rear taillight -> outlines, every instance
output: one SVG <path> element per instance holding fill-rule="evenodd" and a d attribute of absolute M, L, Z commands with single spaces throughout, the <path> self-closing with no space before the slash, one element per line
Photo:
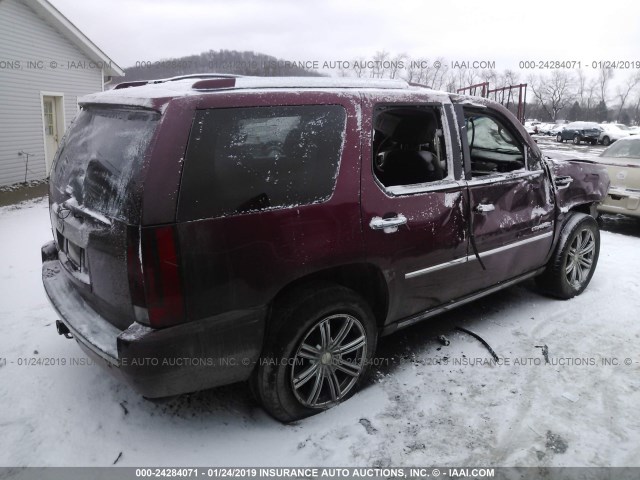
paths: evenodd
<path fill-rule="evenodd" d="M 130 232 L 129 238 L 128 255 L 129 282 L 131 295 L 137 320 L 154 328 L 160 328 L 184 322 L 185 318 L 183 290 L 180 273 L 178 246 L 175 227 L 162 227 L 144 228 L 137 232 Z"/>

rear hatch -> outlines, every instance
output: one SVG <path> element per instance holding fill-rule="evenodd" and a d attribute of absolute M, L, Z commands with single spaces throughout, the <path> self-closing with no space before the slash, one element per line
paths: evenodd
<path fill-rule="evenodd" d="M 135 319 L 133 304 L 138 286 L 133 285 L 137 280 L 128 267 L 133 256 L 139 259 L 139 245 L 143 165 L 159 122 L 160 114 L 152 110 L 118 107 L 90 105 L 83 107 L 68 131 L 56 156 L 50 178 L 50 213 L 54 237 L 60 260 L 73 285 L 88 304 L 114 326 L 125 330 Z"/>
<path fill-rule="evenodd" d="M 586 125 L 582 127 L 581 132 L 584 137 L 594 138 L 598 139 L 602 131 L 600 128 L 595 125 Z"/>

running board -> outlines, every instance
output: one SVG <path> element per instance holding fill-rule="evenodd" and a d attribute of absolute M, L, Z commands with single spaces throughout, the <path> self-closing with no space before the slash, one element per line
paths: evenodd
<path fill-rule="evenodd" d="M 432 317 L 448 311 L 514 285 L 528 279 L 536 276 L 543 272 L 545 268 L 545 266 L 536 270 L 501 283 L 489 288 L 437 307 L 402 319 L 384 327 L 380 336 L 388 335 L 398 330 L 405 328 Z"/>

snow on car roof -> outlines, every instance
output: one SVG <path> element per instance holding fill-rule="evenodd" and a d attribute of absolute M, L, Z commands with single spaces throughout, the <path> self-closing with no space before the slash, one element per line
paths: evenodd
<path fill-rule="evenodd" d="M 435 92 L 425 86 L 410 84 L 403 80 L 391 79 L 312 77 L 259 77 L 206 74 L 201 74 L 157 80 L 126 82 L 117 86 L 113 89 L 84 96 L 79 99 L 80 105 L 95 103 L 130 104 L 153 108 L 159 100 L 216 92 L 258 89 L 270 90 L 285 89 L 339 89 L 394 90 L 430 92 Z"/>

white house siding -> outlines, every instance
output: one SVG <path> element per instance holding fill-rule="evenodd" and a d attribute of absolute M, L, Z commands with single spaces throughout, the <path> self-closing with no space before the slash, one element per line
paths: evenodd
<path fill-rule="evenodd" d="M 24 181 L 26 156 L 18 156 L 19 151 L 30 153 L 27 180 L 43 179 L 46 175 L 41 92 L 58 92 L 64 95 L 64 114 L 65 128 L 69 125 L 77 112 L 77 100 L 80 96 L 102 90 L 102 70 L 89 68 L 90 59 L 68 40 L 42 19 L 29 7 L 16 0 L 0 0 L 0 186 Z M 68 68 L 69 62 L 85 63 L 87 68 Z M 28 61 L 42 62 L 43 68 L 28 68 Z M 51 62 L 57 62 L 57 68 L 51 68 Z M 17 62 L 20 68 L 14 68 Z"/>

